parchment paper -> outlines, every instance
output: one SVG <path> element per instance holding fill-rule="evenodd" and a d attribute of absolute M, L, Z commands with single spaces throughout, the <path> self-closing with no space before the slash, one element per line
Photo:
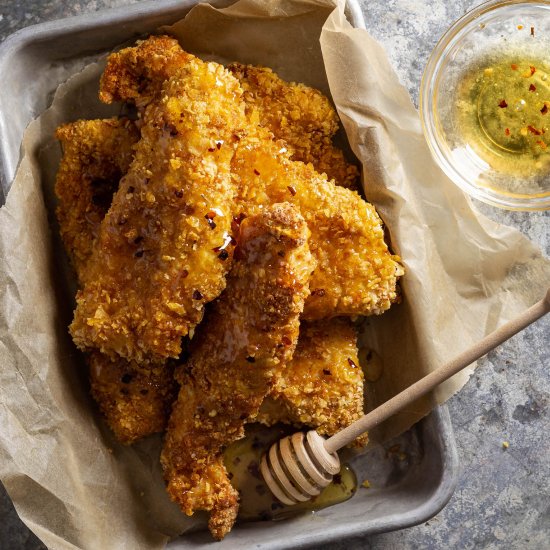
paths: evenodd
<path fill-rule="evenodd" d="M 418 116 L 380 46 L 363 30 L 352 29 L 332 0 L 244 0 L 222 11 L 202 4 L 172 29 L 187 49 L 204 57 L 272 66 L 283 78 L 305 82 L 331 94 L 344 124 L 351 147 L 363 165 L 365 194 L 377 207 L 388 228 L 394 251 L 401 256 L 407 271 L 402 281 L 403 303 L 364 324 L 363 344 L 375 350 L 381 371 L 368 364 L 368 408 L 375 407 L 539 299 L 550 280 L 550 263 L 517 231 L 492 223 L 474 212 L 469 201 L 435 165 L 422 136 Z M 53 106 L 28 127 L 24 140 L 24 156 L 0 217 L 0 476 L 22 519 L 49 547 L 57 549 L 162 548 L 168 537 L 197 525 L 202 518 L 186 520 L 167 499 L 158 466 L 159 438 L 153 437 L 129 449 L 118 445 L 98 418 L 89 396 L 84 365 L 66 333 L 73 306 L 74 282 L 65 261 L 53 216 L 53 182 L 60 154 L 52 135 L 57 124 L 116 113 L 95 100 L 101 64 L 90 66 L 58 89 Z M 380 440 L 400 433 L 456 392 L 468 380 L 465 372 L 382 427 L 373 437 Z"/>

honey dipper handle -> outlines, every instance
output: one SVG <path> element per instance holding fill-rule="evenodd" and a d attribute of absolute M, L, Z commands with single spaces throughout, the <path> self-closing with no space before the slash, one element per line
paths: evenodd
<path fill-rule="evenodd" d="M 452 360 L 424 377 L 377 408 L 325 441 L 324 446 L 329 453 L 333 453 L 352 442 L 359 436 L 389 418 L 457 373 L 550 311 L 550 288 L 545 297 L 516 318 L 506 323 Z"/>

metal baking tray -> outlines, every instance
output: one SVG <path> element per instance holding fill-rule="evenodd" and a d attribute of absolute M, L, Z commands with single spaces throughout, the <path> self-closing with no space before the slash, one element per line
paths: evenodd
<path fill-rule="evenodd" d="M 342 504 L 311 514 L 276 522 L 258 522 L 238 524 L 227 538 L 215 547 L 219 549 L 254 547 L 260 549 L 300 548 L 407 527 L 423 522 L 436 514 L 449 500 L 455 487 L 458 471 L 458 460 L 449 416 L 446 407 L 437 408 L 409 431 L 387 445 L 374 449 L 351 462 L 361 479 L 368 478 L 373 488 L 359 489 L 353 498 Z M 0 45 L 0 205 L 4 201 L 20 159 L 20 147 L 25 127 L 49 105 L 55 90 L 49 89 L 41 75 L 55 71 L 57 82 L 61 83 L 90 60 L 124 42 L 138 37 L 181 18 L 196 4 L 197 0 L 158 0 L 149 1 L 84 16 L 32 26 L 15 33 Z M 210 547 L 212 540 L 207 532 L 196 532 L 169 543 L 171 550 Z M 364 28 L 363 16 L 356 0 L 347 0 L 347 17 L 355 27 Z M 231 0 L 213 0 L 215 6 L 229 5 Z M 387 448 L 399 449 L 405 452 L 388 453 Z"/>

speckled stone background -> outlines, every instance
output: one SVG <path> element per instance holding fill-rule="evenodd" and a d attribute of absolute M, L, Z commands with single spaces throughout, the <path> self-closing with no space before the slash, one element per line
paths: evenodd
<path fill-rule="evenodd" d="M 400 531 L 328 545 L 322 550 L 395 549 L 407 548 L 432 549 L 493 549 L 498 548 L 543 550 L 550 547 L 550 321 L 546 318 L 525 331 L 480 362 L 479 367 L 463 390 L 448 402 L 456 437 L 460 460 L 460 476 L 456 492 L 445 509 L 425 524 Z M 403 83 L 417 102 L 421 74 L 429 53 L 446 28 L 456 19 L 480 2 L 461 0 L 361 0 L 367 28 L 384 46 Z M 0 0 L 0 41 L 16 30 L 35 23 L 130 4 L 132 0 L 63 1 L 59 0 Z M 0 486 L 0 550 L 37 550 L 45 547 L 19 520 L 8 497 Z M 550 213 L 511 213 L 498 211 L 477 203 L 476 207 L 493 219 L 517 227 L 541 247 L 546 255 L 550 255 Z M 503 441 L 509 442 L 509 448 L 503 449 Z"/>

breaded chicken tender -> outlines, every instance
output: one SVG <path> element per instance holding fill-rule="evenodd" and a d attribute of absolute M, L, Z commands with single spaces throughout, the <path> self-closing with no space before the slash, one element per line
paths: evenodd
<path fill-rule="evenodd" d="M 332 138 L 339 128 L 338 116 L 330 102 L 320 91 L 300 83 L 286 82 L 269 68 L 233 63 L 227 67 L 239 80 L 243 89 L 243 98 L 250 108 L 257 110 L 260 126 L 266 127 L 276 138 L 284 141 L 291 154 L 291 159 L 313 164 L 317 172 L 326 174 L 328 179 L 333 179 L 336 183 L 345 187 L 356 188 L 359 174 L 357 166 L 347 162 L 342 151 L 333 145 Z"/>
<path fill-rule="evenodd" d="M 77 305 L 70 329 L 75 344 L 83 350 L 98 349 L 112 357 L 119 356 L 140 362 L 147 360 L 159 362 L 169 357 L 177 357 L 181 350 L 181 339 L 200 322 L 205 304 L 217 297 L 223 289 L 232 254 L 229 234 L 234 207 L 235 188 L 230 173 L 230 164 L 240 135 L 247 124 L 238 81 L 220 65 L 201 61 L 190 56 L 185 65 L 164 84 L 161 91 L 144 111 L 140 140 L 136 146 L 134 160 L 115 195 L 110 209 L 102 222 L 87 269 L 83 289 L 77 293 Z"/>
<path fill-rule="evenodd" d="M 86 267 L 100 224 L 111 204 L 112 196 L 118 187 L 120 178 L 127 170 L 133 157 L 133 148 L 140 134 L 130 120 L 113 118 L 105 120 L 79 121 L 61 126 L 55 134 L 63 145 L 63 156 L 57 176 L 55 191 L 59 199 L 57 213 L 61 232 L 67 253 L 71 259 L 79 280 L 84 279 Z M 89 367 L 92 394 L 108 424 L 119 441 L 127 445 L 151 434 L 164 431 L 177 386 L 173 376 L 173 365 L 129 362 L 121 358 L 113 360 L 98 351 L 93 351 L 85 357 Z"/>
<path fill-rule="evenodd" d="M 133 148 L 139 138 L 139 133 L 133 122 L 127 119 L 112 118 L 105 120 L 82 120 L 60 126 L 55 133 L 62 145 L 63 155 L 56 178 L 55 189 L 59 202 L 56 212 L 60 227 L 60 233 L 68 255 L 77 273 L 79 280 L 92 251 L 93 242 L 97 236 L 100 224 L 110 206 L 113 194 L 117 189 L 122 175 L 126 173 L 133 159 Z"/>
<path fill-rule="evenodd" d="M 165 430 L 173 402 L 177 393 L 177 385 L 173 377 L 174 365 L 171 361 L 161 364 L 140 364 L 120 358 L 114 360 L 97 351 L 89 353 L 88 360 L 90 371 L 91 392 L 108 424 L 119 441 L 124 444 L 131 444 L 144 437 Z"/>
<path fill-rule="evenodd" d="M 161 459 L 169 494 L 189 516 L 196 510 L 210 511 L 209 528 L 215 538 L 220 539 L 231 529 L 238 512 L 238 495 L 229 480 L 222 458 L 223 447 L 244 436 L 244 424 L 257 413 L 264 398 L 279 377 L 294 351 L 298 337 L 299 319 L 308 291 L 308 280 L 314 264 L 307 245 L 308 229 L 297 209 L 289 204 L 279 204 L 264 208 L 262 212 L 243 221 L 241 225 L 235 261 L 225 291 L 212 307 L 192 342 L 189 361 L 176 370 L 181 389 L 170 419 Z"/>
<path fill-rule="evenodd" d="M 287 152 L 283 154 L 264 128 L 258 128 L 256 134 L 251 133 L 240 142 L 232 163 L 232 173 L 239 191 L 238 201 L 241 205 L 243 215 L 254 214 L 269 204 L 285 201 L 295 204 L 303 215 L 311 232 L 310 249 L 318 265 L 310 281 L 311 294 L 306 303 L 303 316 L 307 321 L 334 317 L 379 314 L 388 309 L 398 298 L 397 281 L 403 270 L 396 257 L 391 255 L 385 242 L 382 223 L 374 207 L 365 201 L 354 191 L 336 185 L 315 171 L 312 166 L 290 160 Z"/>
<path fill-rule="evenodd" d="M 315 428 L 321 434 L 332 435 L 351 424 L 363 415 L 363 373 L 357 357 L 357 335 L 353 324 L 344 317 L 310 323 L 303 322 L 300 327 L 300 334 L 297 347 L 292 360 L 287 366 L 261 407 L 257 421 L 267 425 L 272 425 L 278 422 Z M 362 436 L 358 442 L 363 445 L 367 442 L 366 436 Z"/>

